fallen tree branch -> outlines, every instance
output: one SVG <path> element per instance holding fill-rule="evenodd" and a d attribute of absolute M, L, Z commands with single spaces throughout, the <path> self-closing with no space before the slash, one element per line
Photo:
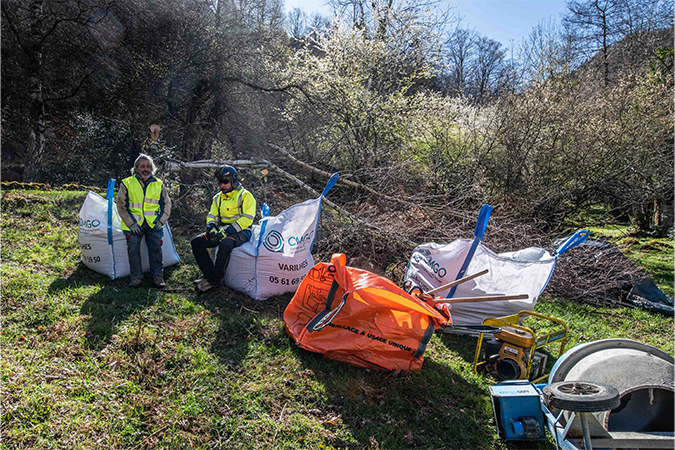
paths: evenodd
<path fill-rule="evenodd" d="M 380 228 L 367 222 L 361 220 L 354 216 L 350 213 L 324 197 L 323 201 L 341 214 L 344 215 L 354 222 L 382 233 L 395 235 L 399 239 L 405 240 L 412 244 L 417 245 L 415 242 L 411 241 L 406 237 L 397 233 Z M 270 168 L 276 172 L 277 172 L 286 178 L 298 184 L 318 197 L 322 194 L 320 193 L 304 183 L 296 177 L 273 164 L 268 162 Z"/>
<path fill-rule="evenodd" d="M 187 162 L 171 159 L 165 160 L 169 163 L 168 170 L 173 172 L 176 168 L 185 169 L 206 169 L 217 168 L 224 164 L 236 166 L 246 166 L 255 168 L 262 167 L 273 170 L 287 179 L 297 184 L 317 197 L 321 196 L 321 193 L 286 171 L 264 159 L 258 160 L 203 160 Z M 414 245 L 418 245 L 401 234 L 386 230 L 359 219 L 344 209 L 324 197 L 323 201 L 329 206 L 341 214 L 347 217 L 354 222 L 382 233 L 395 235 L 399 239 L 405 240 Z"/>
<path fill-rule="evenodd" d="M 369 187 L 349 180 L 344 178 L 340 178 L 339 181 L 350 186 L 364 190 L 380 198 L 398 202 L 411 206 L 418 206 L 412 203 L 380 193 Z M 274 144 L 268 143 L 268 146 L 277 151 L 297 164 L 302 166 L 309 170 L 328 177 L 333 175 L 320 169 L 314 167 L 296 158 L 284 149 Z"/>
<path fill-rule="evenodd" d="M 369 193 L 381 199 L 399 203 L 414 208 L 418 208 L 422 206 L 413 202 L 381 193 L 369 187 L 359 183 L 354 182 L 343 177 L 337 180 L 349 186 L 364 190 Z M 315 173 L 328 177 L 332 176 L 332 174 L 312 166 L 296 158 L 286 150 L 272 143 L 268 143 L 269 147 L 277 151 L 295 163 Z M 466 216 L 466 215 L 445 209 L 426 207 L 424 209 L 447 214 L 467 220 L 474 220 L 471 218 Z"/>
<path fill-rule="evenodd" d="M 178 160 L 167 158 L 164 159 L 168 164 L 168 170 L 170 171 L 174 170 L 174 164 L 180 168 L 201 169 L 216 169 L 225 164 L 240 167 L 245 166 L 257 168 L 258 167 L 266 167 L 270 164 L 265 160 L 261 160 L 257 161 L 251 160 L 201 160 L 189 162 L 185 162 Z"/>

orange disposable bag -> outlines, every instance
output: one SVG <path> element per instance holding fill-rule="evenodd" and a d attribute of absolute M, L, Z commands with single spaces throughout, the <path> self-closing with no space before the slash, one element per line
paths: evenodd
<path fill-rule="evenodd" d="M 364 270 L 346 266 L 345 254 L 333 254 L 330 264 L 320 263 L 314 266 L 302 282 L 284 313 L 284 319 L 287 333 L 304 349 L 324 354 L 328 358 L 348 362 L 357 366 L 386 370 L 421 370 L 424 351 L 435 330 L 451 323 L 451 319 L 420 299 L 407 293 L 389 280 Z"/>

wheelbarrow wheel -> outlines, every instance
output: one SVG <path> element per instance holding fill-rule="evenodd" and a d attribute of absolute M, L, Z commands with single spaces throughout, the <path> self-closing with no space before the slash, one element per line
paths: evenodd
<path fill-rule="evenodd" d="M 612 410 L 616 408 L 620 405 L 620 396 L 618 392 L 614 387 L 598 383 L 582 381 L 562 381 L 545 386 L 543 389 L 544 400 L 549 408 L 556 408 L 560 410 L 579 412 L 599 412 Z"/>

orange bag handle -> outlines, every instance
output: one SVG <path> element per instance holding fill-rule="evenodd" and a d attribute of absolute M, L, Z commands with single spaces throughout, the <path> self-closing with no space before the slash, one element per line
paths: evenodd
<path fill-rule="evenodd" d="M 353 291 L 353 286 L 351 282 L 351 278 L 348 276 L 346 266 L 346 255 L 342 253 L 336 253 L 331 256 L 331 263 L 335 268 L 335 278 L 339 284 L 344 289 L 345 293 L 349 293 Z"/>
<path fill-rule="evenodd" d="M 306 327 L 309 332 L 319 331 L 328 326 L 341 310 L 346 302 L 348 295 L 353 289 L 351 282 L 351 278 L 347 275 L 346 264 L 346 255 L 342 253 L 336 253 L 331 256 L 331 266 L 329 266 L 328 271 L 333 273 L 334 278 L 328 293 L 326 301 L 326 305 L 324 309 L 308 323 Z M 336 291 L 342 285 L 344 293 L 343 297 L 339 305 L 335 308 L 331 309 Z"/>
<path fill-rule="evenodd" d="M 328 326 L 341 310 L 346 302 L 348 294 L 344 294 L 341 302 L 335 309 L 331 309 L 335 294 L 340 285 L 334 278 L 327 296 L 325 309 L 323 310 L 308 323 L 306 327 L 309 332 L 319 331 Z"/>

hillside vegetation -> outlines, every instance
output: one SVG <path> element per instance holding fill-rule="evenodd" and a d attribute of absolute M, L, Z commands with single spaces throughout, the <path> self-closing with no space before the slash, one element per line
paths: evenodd
<path fill-rule="evenodd" d="M 2 191 L 1 209 L 2 241 L 0 275 L 2 294 L 1 370 L 2 432 L 1 448 L 100 448 L 121 449 L 144 448 L 240 448 L 244 449 L 311 448 L 397 449 L 402 448 L 502 449 L 523 447 L 507 444 L 497 438 L 488 391 L 494 379 L 470 371 L 476 339 L 435 334 L 427 350 L 422 372 L 395 375 L 361 369 L 298 349 L 284 331 L 282 315 L 290 294 L 259 302 L 225 289 L 202 296 L 195 295 L 191 281 L 199 274 L 189 250 L 189 231 L 177 231 L 173 238 L 183 262 L 165 270 L 168 290 L 126 288 L 128 278 L 113 281 L 86 268 L 79 260 L 77 213 L 86 195 L 82 192 Z M 592 340 L 618 337 L 642 341 L 673 354 L 673 320 L 637 309 L 594 307 L 544 295 L 535 310 L 564 320 L 570 326 L 571 346 Z M 653 245 L 640 247 L 640 254 L 665 253 L 670 258 L 672 279 L 672 245 L 664 252 Z M 544 442 L 534 448 L 550 449 L 554 445 Z M 410 254 L 399 254 L 402 264 Z M 338 246 L 323 251 L 342 251 Z"/>
<path fill-rule="evenodd" d="M 604 208 L 612 219 L 631 223 L 637 231 L 665 237 L 673 225 L 673 3 L 665 0 L 571 0 L 559 21 L 540 22 L 522 42 L 507 47 L 468 28 L 447 3 L 436 0 L 332 0 L 332 17 L 305 20 L 298 10 L 285 17 L 281 0 L 204 1 L 180 0 L 86 0 L 54 2 L 6 0 L 2 9 L 2 180 L 103 186 L 109 177 L 123 179 L 140 151 L 148 152 L 160 162 L 267 160 L 285 169 L 290 163 L 267 145 L 271 143 L 287 150 L 292 156 L 328 172 L 337 172 L 380 193 L 435 213 L 433 219 L 444 222 L 471 216 L 485 203 L 500 207 L 500 216 L 516 221 L 533 223 L 533 233 L 568 228 L 572 218 L 591 208 Z M 194 174 L 162 173 L 187 220 L 199 212 L 186 199 L 196 182 Z M 372 221 L 388 211 L 371 207 L 380 197 L 344 192 L 339 205 Z M 149 145 L 149 125 L 161 126 L 158 146 Z"/>
<path fill-rule="evenodd" d="M 414 245 L 471 237 L 477 213 L 485 203 L 494 207 L 484 245 L 500 253 L 535 246 L 551 249 L 554 241 L 586 226 L 623 249 L 635 264 L 619 252 L 583 255 L 578 247 L 562 258 L 537 310 L 568 322 L 573 344 L 614 337 L 635 339 L 673 353 L 673 319 L 622 306 L 616 291 L 645 271 L 672 296 L 674 188 L 673 133 L 673 1 L 664 0 L 570 0 L 559 21 L 540 22 L 521 43 L 502 44 L 465 26 L 450 4 L 439 0 L 331 0 L 331 17 L 308 17 L 296 9 L 285 15 L 283 0 L 2 0 L 1 174 L 3 182 L 1 209 L 2 355 L 1 365 L 2 449 L 39 448 L 228 448 L 396 449 L 400 448 L 515 449 L 497 438 L 487 389 L 496 380 L 471 372 L 475 338 L 434 335 L 421 373 L 387 374 L 360 369 L 299 350 L 285 333 L 282 316 L 290 294 L 259 302 L 225 289 L 197 297 L 191 281 L 199 276 L 188 241 L 202 230 L 209 200 L 215 194 L 214 167 L 235 164 L 245 187 L 274 214 L 319 193 L 332 173 L 341 179 L 327 197 L 336 208 L 324 208 L 314 250 L 316 261 L 327 261 L 332 253 L 345 252 L 348 264 L 375 272 L 400 284 Z M 80 186 L 104 187 L 109 179 L 124 180 L 140 152 L 151 154 L 174 203 L 170 223 L 182 263 L 166 269 L 167 290 L 127 288 L 128 279 L 113 280 L 89 270 L 80 262 L 77 216 L 85 193 L 66 190 Z M 43 186 L 47 191 L 8 191 L 10 187 Z M 158 139 L 148 136 L 152 123 L 162 128 Z M 611 235 L 615 225 L 627 233 Z"/>

